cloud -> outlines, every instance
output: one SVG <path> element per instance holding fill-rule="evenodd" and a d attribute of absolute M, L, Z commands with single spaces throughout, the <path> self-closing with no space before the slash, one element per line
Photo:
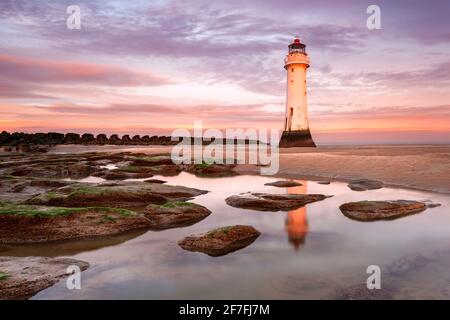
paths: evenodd
<path fill-rule="evenodd" d="M 148 86 L 166 84 L 169 82 L 167 79 L 142 72 L 133 71 L 112 65 L 79 62 L 59 61 L 54 61 L 11 56 L 7 55 L 0 55 L 0 81 L 7 82 L 25 82 L 41 84 L 47 83 L 60 84 L 93 84 L 109 86 L 135 86 L 144 85 Z"/>

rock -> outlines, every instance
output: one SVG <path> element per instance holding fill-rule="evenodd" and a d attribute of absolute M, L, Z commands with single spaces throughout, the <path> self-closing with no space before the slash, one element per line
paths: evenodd
<path fill-rule="evenodd" d="M 393 298 L 395 291 L 395 287 L 389 284 L 383 282 L 380 289 L 367 289 L 366 283 L 362 284 L 355 285 L 344 288 L 337 288 L 334 297 L 331 299 L 340 300 L 389 300 Z"/>
<path fill-rule="evenodd" d="M 132 157 L 131 159 L 130 166 L 151 166 L 170 165 L 174 165 L 170 156 L 144 156 L 142 157 Z"/>
<path fill-rule="evenodd" d="M 7 300 L 28 299 L 40 291 L 45 289 L 53 285 L 61 279 L 69 276 L 66 269 L 70 266 L 78 266 L 82 272 L 90 266 L 87 262 L 73 259 L 63 258 L 33 257 L 0 257 L 0 300 Z"/>
<path fill-rule="evenodd" d="M 37 194 L 50 190 L 50 189 L 62 187 L 74 183 L 70 181 L 55 180 L 47 179 L 38 179 L 17 177 L 5 176 L 0 176 L 1 183 L 0 188 L 0 202 L 3 201 L 18 203 L 25 201 Z"/>
<path fill-rule="evenodd" d="M 168 202 L 162 205 L 149 205 L 143 212 L 150 222 L 150 228 L 154 230 L 161 230 L 165 229 L 190 226 L 202 220 L 211 214 L 211 211 L 200 205 L 188 202 Z"/>
<path fill-rule="evenodd" d="M 119 185 L 109 186 L 99 185 L 101 186 L 93 186 L 80 184 L 76 184 L 53 190 L 34 197 L 26 202 L 27 204 L 72 207 L 104 206 L 109 207 L 136 207 L 141 205 L 156 204 L 163 204 L 169 201 L 182 201 L 187 200 L 199 195 L 207 193 L 207 191 L 181 186 L 175 186 L 163 184 L 157 184 L 137 182 L 125 183 Z"/>
<path fill-rule="evenodd" d="M 115 171 L 130 173 L 139 174 L 144 178 L 146 174 L 146 177 L 150 177 L 155 174 L 159 175 L 168 176 L 176 176 L 181 172 L 181 168 L 173 164 L 168 165 L 153 165 L 149 166 L 145 165 L 126 165 L 114 170 Z"/>
<path fill-rule="evenodd" d="M 118 144 L 122 141 L 121 140 L 117 134 L 112 134 L 114 135 L 111 135 L 108 141 L 111 144 Z"/>
<path fill-rule="evenodd" d="M 391 275 L 398 277 L 404 276 L 410 272 L 423 267 L 428 263 L 432 261 L 432 260 L 424 256 L 420 255 L 412 255 L 403 257 L 391 263 L 387 268 Z"/>
<path fill-rule="evenodd" d="M 396 200 L 394 201 L 362 201 L 345 203 L 339 207 L 342 213 L 347 217 L 354 220 L 362 221 L 391 220 L 414 214 L 424 211 L 426 209 L 426 205 L 421 202 L 405 200 Z"/>
<path fill-rule="evenodd" d="M 215 229 L 206 233 L 198 235 L 189 236 L 179 241 L 177 244 L 185 250 L 197 252 L 202 252 L 215 257 L 224 255 L 243 248 L 254 242 L 259 236 L 261 233 L 251 226 L 236 225 L 222 228 Z"/>
<path fill-rule="evenodd" d="M 139 135 L 135 135 L 132 137 L 132 141 L 136 144 L 140 144 L 142 141 L 141 142 L 141 137 Z"/>
<path fill-rule="evenodd" d="M 176 165 L 172 164 L 173 165 L 161 165 L 150 167 L 152 168 L 152 172 L 156 175 L 169 176 L 177 176 L 182 171 L 180 167 Z"/>
<path fill-rule="evenodd" d="M 67 171 L 68 171 L 68 175 L 72 178 L 82 178 L 87 177 L 96 170 L 94 167 L 85 164 L 79 163 L 75 164 L 69 165 Z"/>
<path fill-rule="evenodd" d="M 330 183 L 330 181 L 319 181 L 316 183 L 323 185 L 329 185 Z"/>
<path fill-rule="evenodd" d="M 106 180 L 116 180 L 135 179 L 140 179 L 152 177 L 154 175 L 151 173 L 133 173 L 125 172 L 115 169 L 113 170 L 103 171 L 96 174 L 97 177 L 100 177 Z"/>
<path fill-rule="evenodd" d="M 64 142 L 64 143 L 71 144 L 75 144 L 80 143 L 81 139 L 80 135 L 75 133 L 68 133 L 65 135 Z"/>
<path fill-rule="evenodd" d="M 422 202 L 428 207 L 426 208 L 435 208 L 441 206 L 441 204 L 439 203 L 434 202 L 430 200 L 426 200 Z"/>
<path fill-rule="evenodd" d="M 237 166 L 233 164 L 213 164 L 203 163 L 201 164 L 180 165 L 183 171 L 185 171 L 201 177 L 222 177 L 235 176 L 239 174 L 232 170 Z"/>
<path fill-rule="evenodd" d="M 81 136 L 81 142 L 83 143 L 87 143 L 95 141 L 95 139 L 94 135 L 89 133 L 86 133 Z"/>
<path fill-rule="evenodd" d="M 348 185 L 349 188 L 354 191 L 362 191 L 378 189 L 382 188 L 384 186 L 382 182 L 381 181 L 365 179 L 360 179 L 356 180 L 351 180 Z"/>
<path fill-rule="evenodd" d="M 0 244 L 7 244 L 41 243 L 66 240 L 93 238 L 97 237 L 115 235 L 132 230 L 148 228 L 150 225 L 148 220 L 144 216 L 129 210 L 103 207 L 99 208 L 92 207 L 84 208 L 69 208 L 27 205 L 2 204 L 0 207 Z"/>
<path fill-rule="evenodd" d="M 105 135 L 107 134 L 98 134 L 96 137 L 95 141 L 100 144 L 103 144 L 107 142 L 108 140 L 107 136 Z"/>
<path fill-rule="evenodd" d="M 287 211 L 301 207 L 309 203 L 326 199 L 332 196 L 328 196 L 319 194 L 277 194 L 255 193 L 248 193 L 231 196 L 225 199 L 226 203 L 231 206 L 241 208 L 265 211 Z"/>
<path fill-rule="evenodd" d="M 274 182 L 266 183 L 263 185 L 267 186 L 284 187 L 291 187 L 300 186 L 303 184 L 293 181 L 276 181 Z"/>
<path fill-rule="evenodd" d="M 155 183 L 162 184 L 167 183 L 167 181 L 156 179 L 147 179 L 149 180 L 145 180 L 144 182 L 149 183 Z"/>

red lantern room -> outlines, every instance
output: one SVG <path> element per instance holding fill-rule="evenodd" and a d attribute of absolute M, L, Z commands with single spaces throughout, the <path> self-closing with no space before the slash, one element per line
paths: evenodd
<path fill-rule="evenodd" d="M 299 38 L 295 38 L 293 42 L 288 46 L 289 50 L 289 54 L 294 53 L 301 53 L 306 55 L 305 46 L 306 48 L 305 44 L 302 44 Z"/>

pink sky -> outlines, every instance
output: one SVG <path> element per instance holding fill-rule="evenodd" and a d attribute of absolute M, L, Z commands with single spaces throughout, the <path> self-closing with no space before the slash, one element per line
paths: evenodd
<path fill-rule="evenodd" d="M 366 28 L 367 4 L 362 1 L 305 1 L 270 1 L 258 0 L 252 5 L 245 1 L 198 1 L 188 4 L 184 1 L 111 1 L 106 5 L 99 1 L 78 1 L 82 12 L 82 30 L 67 30 L 65 9 L 72 1 L 50 1 L 45 4 L 35 1 L 1 1 L 0 9 L 0 129 L 9 131 L 44 132 L 48 131 L 135 134 L 170 134 L 173 129 L 192 126 L 195 120 L 203 120 L 204 127 L 225 128 L 282 128 L 285 100 L 285 79 L 283 59 L 293 35 L 298 34 L 306 44 L 312 62 L 308 77 L 308 104 L 311 130 L 318 144 L 365 143 L 450 143 L 450 40 L 449 3 L 444 0 L 425 5 L 422 1 L 379 1 L 382 12 L 382 29 L 371 31 Z"/>

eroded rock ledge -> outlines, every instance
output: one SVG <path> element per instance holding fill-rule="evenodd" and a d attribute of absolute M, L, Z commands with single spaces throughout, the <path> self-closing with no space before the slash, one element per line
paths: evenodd
<path fill-rule="evenodd" d="M 345 203 L 339 207 L 342 213 L 347 217 L 354 220 L 363 221 L 391 220 L 422 212 L 427 208 L 426 204 L 421 202 L 408 200 L 392 200 L 388 201 L 362 201 Z"/>
<path fill-rule="evenodd" d="M 92 238 L 119 234 L 127 231 L 146 228 L 150 226 L 148 219 L 137 213 L 126 209 L 94 207 L 80 208 L 70 208 L 26 205 L 2 204 L 0 207 L 0 244 L 16 244 L 39 243 L 78 239 Z"/>
<path fill-rule="evenodd" d="M 326 199 L 330 196 L 319 194 L 278 194 L 256 193 L 246 193 L 243 194 L 231 196 L 225 199 L 227 204 L 234 207 L 241 208 L 263 211 L 289 211 L 303 206 L 310 203 Z"/>
<path fill-rule="evenodd" d="M 303 184 L 294 181 L 282 180 L 273 182 L 267 183 L 265 183 L 265 186 L 272 186 L 284 188 L 291 187 L 300 186 Z"/>
<path fill-rule="evenodd" d="M 222 256 L 246 247 L 255 241 L 261 233 L 251 226 L 235 225 L 237 226 L 230 226 L 212 230 L 203 234 L 189 236 L 179 241 L 178 245 L 185 250 L 204 253 L 211 256 Z"/>
<path fill-rule="evenodd" d="M 27 204 L 69 207 L 103 206 L 112 207 L 134 207 L 151 204 L 163 204 L 169 201 L 180 201 L 187 200 L 199 195 L 207 193 L 208 191 L 181 186 L 176 186 L 157 183 L 134 182 L 130 183 L 119 183 L 107 185 L 88 186 L 79 184 L 75 185 L 71 185 L 53 190 L 34 197 L 27 201 Z"/>
<path fill-rule="evenodd" d="M 0 300 L 27 299 L 31 297 L 40 291 L 51 286 L 63 278 L 69 276 L 66 272 L 68 266 L 75 265 L 79 267 L 81 271 L 86 270 L 90 265 L 86 262 L 73 259 L 61 258 L 35 257 L 0 257 Z"/>
<path fill-rule="evenodd" d="M 168 202 L 162 205 L 150 205 L 146 207 L 143 213 L 148 220 L 150 225 L 150 229 L 157 230 L 190 226 L 202 220 L 211 214 L 211 211 L 205 207 L 191 202 L 181 202 L 177 201 L 175 202 Z"/>

